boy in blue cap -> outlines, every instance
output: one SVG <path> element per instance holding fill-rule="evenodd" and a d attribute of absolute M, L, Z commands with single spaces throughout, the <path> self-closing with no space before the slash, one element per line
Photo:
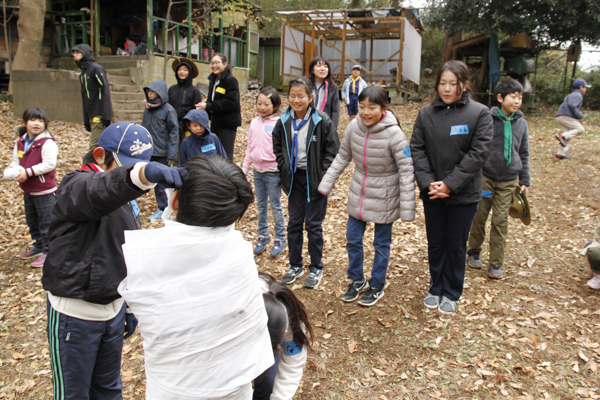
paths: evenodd
<path fill-rule="evenodd" d="M 217 154 L 227 158 L 227 155 L 217 135 L 211 132 L 209 128 L 209 120 L 207 111 L 197 109 L 193 109 L 186 114 L 183 120 L 184 125 L 192 134 L 184 139 L 180 146 L 179 165 L 182 166 L 190 158 L 200 155 L 211 156 Z"/>
<path fill-rule="evenodd" d="M 570 140 L 586 131 L 580 121 L 583 119 L 583 114 L 580 112 L 587 89 L 592 86 L 582 79 L 577 79 L 573 84 L 574 89 L 570 94 L 566 96 L 556 115 L 556 120 L 563 133 L 554 136 L 559 141 L 560 145 L 555 154 L 555 159 L 560 160 L 571 159 L 566 154 L 570 146 Z"/>
<path fill-rule="evenodd" d="M 120 370 L 123 339 L 132 335 L 138 322 L 132 314 L 126 314 L 126 305 L 117 291 L 118 284 L 126 277 L 126 267 L 121 246 L 124 242 L 124 231 L 140 229 L 139 208 L 135 200 L 159 183 L 167 187 L 180 187 L 185 174 L 183 169 L 171 168 L 155 162 L 148 163 L 152 154 L 152 141 L 150 133 L 144 127 L 128 122 L 118 122 L 106 128 L 99 138 L 97 147 L 85 155 L 83 167 L 65 175 L 57 191 L 50 227 L 48 255 L 44 264 L 42 281 L 44 289 L 48 291 L 48 331 L 53 379 L 54 398 L 68 400 L 91 399 L 120 400 L 122 389 Z"/>

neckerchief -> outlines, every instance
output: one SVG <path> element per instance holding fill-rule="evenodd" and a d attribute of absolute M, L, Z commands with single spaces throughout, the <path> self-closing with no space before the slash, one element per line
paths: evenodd
<path fill-rule="evenodd" d="M 298 147 L 298 134 L 300 130 L 307 123 L 310 118 L 311 112 L 311 106 L 307 110 L 305 115 L 299 125 L 296 124 L 296 116 L 293 110 L 290 112 L 292 120 L 293 136 L 291 153 L 290 166 L 290 173 L 295 173 L 297 169 Z"/>
<path fill-rule="evenodd" d="M 162 105 L 162 98 L 160 97 L 158 97 L 152 100 L 147 100 L 146 103 L 145 108 L 147 109 L 151 109 L 156 108 Z"/>
<path fill-rule="evenodd" d="M 502 112 L 499 107 L 497 110 L 499 117 L 504 121 L 504 156 L 507 161 L 507 165 L 509 165 L 511 161 L 512 147 L 512 127 L 511 122 L 514 118 L 515 112 L 507 116 Z"/>
<path fill-rule="evenodd" d="M 352 93 L 354 94 L 358 94 L 358 90 L 360 89 L 360 84 L 359 79 L 360 81 L 360 76 L 358 76 L 355 80 L 354 77 L 351 77 L 352 83 Z M 357 84 L 358 82 L 358 86 Z"/>
<path fill-rule="evenodd" d="M 316 82 L 314 85 L 315 91 L 316 96 L 315 97 L 316 103 L 315 108 L 323 112 L 327 101 L 328 89 L 328 85 L 327 80 L 324 80 L 322 84 L 317 88 Z M 322 98 L 320 94 L 322 90 L 323 96 L 322 94 Z"/>
<path fill-rule="evenodd" d="M 35 140 L 36 136 L 35 136 L 30 139 L 28 134 L 26 132 L 24 139 L 24 151 L 25 153 L 30 149 L 33 144 Z"/>

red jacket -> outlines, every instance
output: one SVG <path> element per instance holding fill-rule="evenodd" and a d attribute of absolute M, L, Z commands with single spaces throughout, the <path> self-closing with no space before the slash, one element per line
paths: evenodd
<path fill-rule="evenodd" d="M 55 142 L 53 136 L 46 131 L 37 136 L 29 149 L 25 153 L 25 137 L 26 133 L 18 140 L 15 147 L 18 164 L 24 168 L 29 178 L 19 185 L 26 196 L 41 196 L 50 194 L 56 191 L 55 171 L 57 160 L 57 146 L 53 143 L 44 148 L 47 141 Z"/>

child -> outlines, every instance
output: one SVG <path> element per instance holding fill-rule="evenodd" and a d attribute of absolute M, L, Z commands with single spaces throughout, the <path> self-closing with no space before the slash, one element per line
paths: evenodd
<path fill-rule="evenodd" d="M 337 131 L 339 121 L 339 97 L 338 88 L 331 78 L 331 69 L 328 60 L 319 56 L 313 59 L 309 65 L 309 77 L 314 87 L 314 101 L 316 109 L 325 113 L 331 119 Z"/>
<path fill-rule="evenodd" d="M 247 150 L 242 169 L 246 176 L 254 164 L 254 181 L 258 215 L 258 229 L 259 235 L 258 242 L 254 250 L 254 254 L 261 254 L 265 249 L 271 238 L 268 232 L 268 203 L 270 202 L 275 228 L 275 238 L 274 245 L 270 253 L 271 257 L 277 257 L 282 253 L 286 243 L 284 218 L 280 199 L 281 193 L 281 182 L 277 166 L 276 158 L 273 152 L 273 144 L 272 133 L 279 118 L 277 113 L 281 104 L 281 100 L 276 89 L 269 87 L 262 90 L 258 95 L 256 105 L 259 116 L 252 121 L 249 128 Z"/>
<path fill-rule="evenodd" d="M 168 103 L 169 99 L 167 92 L 167 84 L 163 81 L 158 80 L 151 83 L 143 89 L 147 98 L 142 124 L 152 135 L 153 145 L 153 153 L 151 159 L 164 165 L 168 165 L 173 166 L 177 165 L 177 156 L 179 144 L 178 122 L 176 110 Z M 148 217 L 148 219 L 160 219 L 164 210 L 167 206 L 167 198 L 164 187 L 158 184 L 155 188 L 155 195 L 159 209 L 155 213 Z"/>
<path fill-rule="evenodd" d="M 308 234 L 308 248 L 311 260 L 308 277 L 305 282 L 304 287 L 316 289 L 322 278 L 322 258 L 323 244 L 322 223 L 326 214 L 327 198 L 318 192 L 317 187 L 339 150 L 339 139 L 334 124 L 325 113 L 315 110 L 313 100 L 314 99 L 312 82 L 305 76 L 290 81 L 288 95 L 290 106 L 276 124 L 273 134 L 273 151 L 276 157 L 283 190 L 289 198 L 288 207 L 289 218 L 288 227 L 289 270 L 282 279 L 283 283 L 290 284 L 304 274 L 302 254 L 304 225 Z"/>
<path fill-rule="evenodd" d="M 186 129 L 192 133 L 181 144 L 179 158 L 179 165 L 183 166 L 187 160 L 198 155 L 211 156 L 217 154 L 227 158 L 226 153 L 218 137 L 210 131 L 208 123 L 208 115 L 204 110 L 193 109 L 186 114 L 183 120 Z"/>
<path fill-rule="evenodd" d="M 358 65 L 354 65 L 351 72 L 352 76 L 346 79 L 342 88 L 342 100 L 344 100 L 347 107 L 349 118 L 351 122 L 358 112 L 358 97 L 367 86 L 367 83 L 361 78 L 361 66 L 357 64 Z"/>
<path fill-rule="evenodd" d="M 346 302 L 351 302 L 357 299 L 360 293 L 370 288 L 358 302 L 361 306 L 373 306 L 384 294 L 385 281 L 389 258 L 393 222 L 399 218 L 405 221 L 413 221 L 415 217 L 415 198 L 414 173 L 407 140 L 399 126 L 395 116 L 387 108 L 388 100 L 386 91 L 379 87 L 367 87 L 358 97 L 359 105 L 358 110 L 360 118 L 348 125 L 338 154 L 319 185 L 319 192 L 328 195 L 339 177 L 353 160 L 355 167 L 347 205 L 349 217 L 346 234 L 349 261 L 348 276 L 352 282 L 341 299 Z M 368 285 L 363 272 L 363 238 L 367 222 L 375 222 L 375 236 L 374 240 L 375 256 L 370 280 Z"/>
<path fill-rule="evenodd" d="M 48 250 L 48 234 L 55 197 L 54 193 L 57 189 L 55 175 L 57 162 L 58 148 L 53 137 L 48 131 L 48 117 L 40 108 L 28 108 L 23 115 L 23 126 L 19 128 L 20 137 L 14 146 L 12 162 L 5 173 L 10 169 L 21 167 L 14 178 L 19 184 L 24 194 L 24 201 L 26 222 L 29 228 L 30 234 L 34 242 L 32 247 L 18 256 L 23 259 L 38 257 L 32 262 L 31 267 L 42 267 L 47 256 Z"/>
<path fill-rule="evenodd" d="M 430 104 L 420 109 L 414 127 L 410 143 L 416 179 L 423 202 L 428 243 L 428 255 L 431 280 L 428 294 L 423 301 L 427 308 L 437 308 L 442 314 L 453 314 L 456 310 L 456 304 L 462 294 L 464 279 L 468 235 L 482 195 L 482 167 L 489 154 L 492 138 L 492 119 L 488 108 L 470 99 L 468 66 L 460 61 L 453 60 L 445 63 L 437 73 L 435 85 L 436 95 Z"/>
<path fill-rule="evenodd" d="M 99 138 L 105 127 L 109 126 L 113 115 L 110 88 L 106 73 L 104 68 L 95 62 L 91 47 L 86 44 L 78 44 L 71 49 L 75 63 L 82 71 L 80 79 L 83 107 L 84 126 L 87 131 L 91 132 L 89 149 L 90 151 L 96 147 Z"/>
<path fill-rule="evenodd" d="M 179 128 L 180 144 L 183 139 L 191 134 L 185 125 L 183 119 L 189 111 L 195 109 L 196 105 L 202 101 L 202 94 L 192 83 L 199 73 L 198 68 L 192 60 L 184 57 L 179 57 L 173 61 L 172 66 L 178 84 L 169 87 L 168 94 L 169 102 L 177 112 L 177 116 L 179 123 Z"/>
<path fill-rule="evenodd" d="M 600 289 L 600 226 L 599 224 L 594 232 L 593 240 L 586 244 L 585 248 L 581 251 L 581 255 L 586 256 L 591 268 L 594 275 L 591 279 L 587 281 L 587 286 L 591 288 L 596 290 Z"/>
<path fill-rule="evenodd" d="M 246 242 L 234 225 L 243 215 L 253 200 L 252 189 L 241 170 L 226 158 L 198 156 L 185 163 L 187 175 L 181 188 L 172 195 L 166 215 L 173 209 L 178 212 L 176 221 L 166 220 L 164 228 L 126 232 L 123 252 L 127 265 L 127 278 L 119 285 L 119 291 L 138 318 L 144 346 L 147 389 L 145 398 L 166 400 L 183 399 L 250 399 L 252 395 L 251 382 L 274 363 L 267 323 L 268 319 L 261 292 L 261 286 L 250 243 Z"/>
<path fill-rule="evenodd" d="M 493 210 L 490 234 L 490 249 L 489 272 L 488 276 L 492 279 L 499 279 L 503 278 L 504 253 L 508 228 L 509 210 L 517 182 L 522 187 L 520 192 L 527 196 L 530 184 L 528 126 L 527 121 L 523 118 L 523 114 L 519 109 L 522 103 L 523 86 L 517 81 L 510 79 L 499 82 L 496 89 L 497 97 L 500 107 L 492 107 L 491 112 L 493 123 L 493 137 L 490 154 L 483 167 L 483 187 L 482 196 L 469 237 L 467 254 L 469 267 L 478 269 L 482 268 L 480 253 L 485 237 L 485 226 L 490 210 Z"/>
<path fill-rule="evenodd" d="M 561 146 L 557 149 L 555 156 L 555 160 L 560 160 L 571 159 L 566 154 L 570 146 L 570 140 L 586 131 L 580 121 L 584 118 L 580 111 L 583 104 L 584 97 L 588 88 L 592 86 L 582 79 L 577 79 L 573 84 L 574 89 L 570 94 L 566 96 L 556 115 L 556 120 L 563 133 L 555 135 Z"/>
<path fill-rule="evenodd" d="M 253 400 L 288 399 L 293 399 L 299 385 L 307 359 L 307 351 L 310 346 L 307 333 L 313 336 L 312 328 L 308 320 L 308 314 L 304 306 L 291 289 L 276 281 L 271 275 L 264 273 L 259 273 L 264 303 L 268 318 L 268 327 L 275 363 L 254 381 L 254 387 Z"/>

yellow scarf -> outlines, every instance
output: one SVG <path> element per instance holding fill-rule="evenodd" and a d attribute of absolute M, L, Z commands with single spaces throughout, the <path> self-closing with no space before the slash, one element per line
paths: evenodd
<path fill-rule="evenodd" d="M 356 81 L 357 83 L 360 79 L 360 76 L 358 76 L 355 80 L 354 77 L 351 77 L 352 83 L 352 93 L 356 94 Z"/>

